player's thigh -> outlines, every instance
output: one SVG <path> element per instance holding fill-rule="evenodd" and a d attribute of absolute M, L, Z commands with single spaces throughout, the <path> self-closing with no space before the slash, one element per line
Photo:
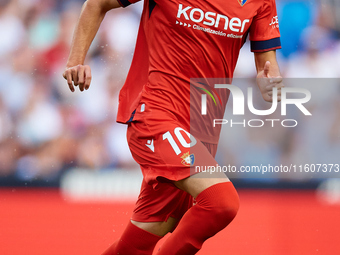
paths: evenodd
<path fill-rule="evenodd" d="M 213 173 L 207 172 L 201 172 L 196 174 L 182 180 L 174 182 L 177 187 L 187 192 L 195 198 L 196 198 L 198 194 L 202 192 L 204 190 L 216 184 L 230 181 L 228 177 L 222 172 L 217 172 Z"/>
<path fill-rule="evenodd" d="M 193 198 L 186 192 L 177 188 L 172 182 L 160 182 L 155 189 L 143 179 L 140 193 L 136 202 L 131 218 L 131 222 L 137 226 L 149 232 L 159 236 L 162 236 L 174 229 L 179 219 L 181 219 L 184 214 L 193 204 Z"/>
<path fill-rule="evenodd" d="M 148 232 L 158 236 L 163 236 L 167 234 L 169 232 L 173 230 L 176 225 L 178 221 L 178 220 L 172 217 L 168 217 L 170 218 L 166 221 L 160 222 L 140 222 L 132 220 L 131 221 L 133 224 L 142 229 Z"/>

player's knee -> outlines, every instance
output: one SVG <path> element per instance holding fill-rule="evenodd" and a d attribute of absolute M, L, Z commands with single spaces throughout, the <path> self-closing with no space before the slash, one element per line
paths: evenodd
<path fill-rule="evenodd" d="M 213 195 L 209 196 L 209 199 L 206 204 L 206 209 L 210 210 L 210 216 L 212 220 L 211 222 L 212 226 L 218 231 L 224 228 L 234 219 L 237 214 L 239 207 L 239 198 L 237 192 L 231 182 L 226 183 L 222 183 L 215 185 Z"/>
<path fill-rule="evenodd" d="M 239 209 L 239 198 L 237 193 L 234 187 L 231 193 L 230 190 L 229 190 L 220 195 L 220 200 L 217 204 L 214 210 L 214 213 L 215 219 L 218 219 L 222 225 L 225 225 L 222 227 L 226 227 L 236 216 Z"/>

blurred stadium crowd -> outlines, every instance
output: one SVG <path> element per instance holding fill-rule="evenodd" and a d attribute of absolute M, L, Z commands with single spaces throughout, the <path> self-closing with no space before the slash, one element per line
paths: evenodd
<path fill-rule="evenodd" d="M 118 92 L 124 81 L 132 58 L 142 5 L 138 3 L 125 9 L 118 9 L 108 13 L 91 48 L 86 61 L 92 68 L 93 80 L 90 89 L 82 94 L 78 91 L 71 93 L 61 75 L 65 67 L 73 32 L 83 1 L 49 0 L 0 0 L 0 179 L 14 179 L 23 181 L 40 180 L 49 181 L 58 180 L 62 173 L 72 167 L 78 167 L 97 170 L 120 168 L 136 168 L 126 143 L 125 134 L 126 126 L 115 123 L 118 101 Z M 295 1 L 291 0 L 277 0 L 283 49 L 278 53 L 283 76 L 291 78 L 340 78 L 340 2 L 336 0 Z M 245 45 L 240 58 L 235 76 L 247 78 L 256 76 L 253 57 L 249 50 L 249 45 Z M 340 89 L 336 88 L 332 93 L 327 93 L 326 101 L 334 101 L 337 105 L 329 109 L 340 123 L 339 102 Z M 333 131 L 337 140 L 340 135 L 340 124 Z M 263 129 L 262 133 L 255 136 L 265 136 L 267 130 Z M 250 157 L 240 158 L 234 160 L 248 160 Z M 293 153 L 287 153 L 287 157 L 293 157 Z"/>

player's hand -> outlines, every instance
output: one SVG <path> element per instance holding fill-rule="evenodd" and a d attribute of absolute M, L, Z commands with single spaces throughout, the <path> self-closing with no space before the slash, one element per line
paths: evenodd
<path fill-rule="evenodd" d="M 63 76 L 67 81 L 69 87 L 72 92 L 76 91 L 75 90 L 74 86 L 79 86 L 80 91 L 88 90 L 89 89 L 92 77 L 91 74 L 91 70 L 89 66 L 87 65 L 79 65 L 71 67 L 65 69 Z"/>
<path fill-rule="evenodd" d="M 278 101 L 282 100 L 281 99 L 281 90 L 284 86 L 282 82 L 283 78 L 279 75 L 276 76 L 270 75 L 271 68 L 271 64 L 268 60 L 265 64 L 264 69 L 258 73 L 257 78 L 257 83 L 264 100 L 268 102 L 272 102 L 273 98 L 273 88 L 276 87 L 277 89 Z"/>

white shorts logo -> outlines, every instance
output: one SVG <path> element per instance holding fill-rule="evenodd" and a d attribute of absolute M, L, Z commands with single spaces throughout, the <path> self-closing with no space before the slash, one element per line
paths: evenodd
<path fill-rule="evenodd" d="M 153 153 L 154 151 L 154 140 L 153 139 L 151 140 L 147 140 L 147 143 L 145 144 Z"/>

